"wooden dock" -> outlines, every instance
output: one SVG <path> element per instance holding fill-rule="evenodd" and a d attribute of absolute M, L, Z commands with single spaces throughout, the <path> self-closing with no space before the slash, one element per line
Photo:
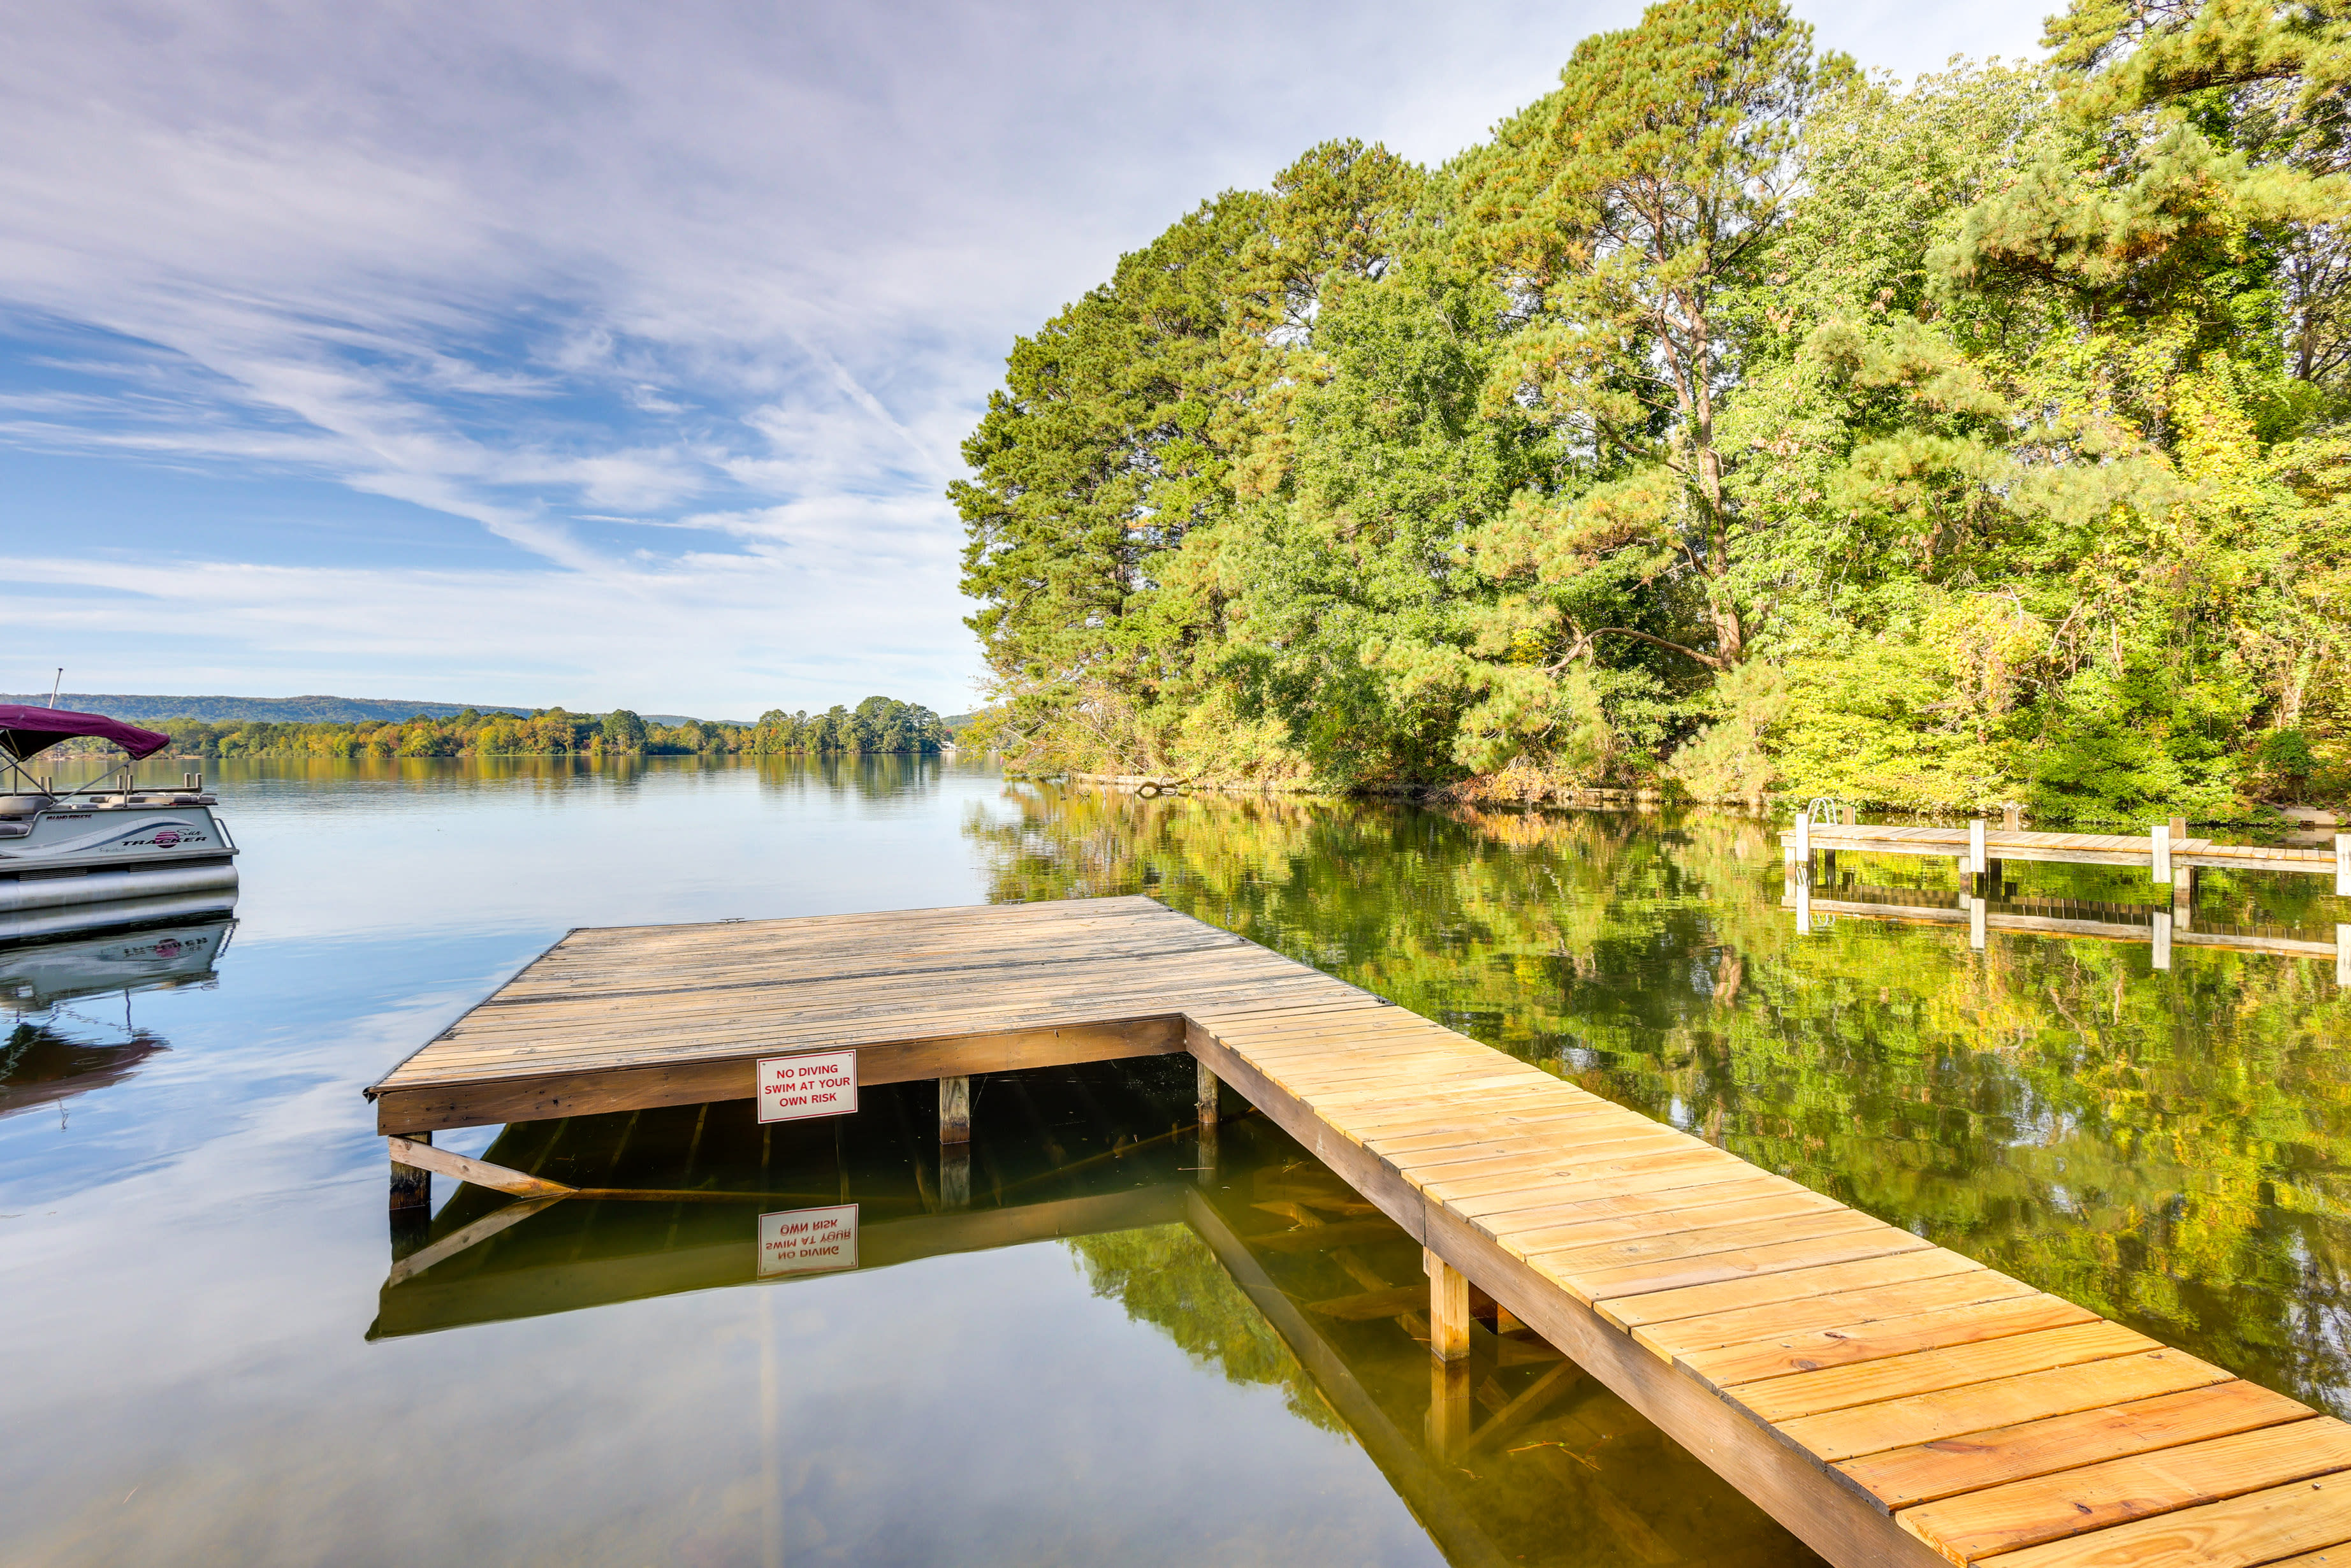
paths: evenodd
<path fill-rule="evenodd" d="M 1318 971 L 1139 897 L 796 920 L 575 932 L 368 1091 L 395 1152 L 394 1203 L 414 1205 L 431 1169 L 541 1200 L 570 1190 L 423 1144 L 434 1129 L 752 1097 L 758 1058 L 853 1047 L 863 1082 L 939 1078 L 1188 1050 L 1202 1067 L 1204 1123 L 1220 1078 L 1424 1246 L 1432 1352 L 1448 1361 L 1468 1353 L 1472 1285 L 1604 1383 L 1832 1562 L 1846 1564 L 2314 1564 L 2351 1554 L 2351 1427 L 1613 1103 Z M 943 1140 L 961 1138 L 967 1097 L 942 1090 Z"/>

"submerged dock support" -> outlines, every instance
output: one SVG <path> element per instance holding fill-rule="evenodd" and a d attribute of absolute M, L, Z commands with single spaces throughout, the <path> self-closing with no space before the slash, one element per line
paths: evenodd
<path fill-rule="evenodd" d="M 937 1081 L 939 1099 L 939 1136 L 943 1147 L 967 1145 L 970 1139 L 971 1113 L 970 1077 L 967 1076 L 942 1077 Z"/>
<path fill-rule="evenodd" d="M 1430 1281 L 1430 1346 L 1432 1354 L 1444 1363 L 1465 1360 L 1469 1353 L 1469 1326 L 1471 1319 L 1468 1280 L 1437 1252 L 1424 1246 L 1424 1268 Z"/>
<path fill-rule="evenodd" d="M 970 1203 L 972 1161 L 969 1143 L 943 1144 L 940 1161 L 939 1207 L 942 1212 L 959 1212 L 968 1209 Z"/>
<path fill-rule="evenodd" d="M 422 1209 L 429 1211 L 431 1205 L 431 1170 L 403 1163 L 395 1155 L 390 1165 L 390 1209 L 395 1216 L 405 1210 Z M 427 1145 L 432 1142 L 429 1131 L 410 1134 L 409 1142 Z"/>
<path fill-rule="evenodd" d="M 1468 1447 L 1472 1423 L 1470 1368 L 1466 1359 L 1450 1361 L 1431 1360 L 1431 1401 L 1425 1426 L 1426 1444 L 1432 1457 L 1441 1460 L 1457 1460 Z"/>
<path fill-rule="evenodd" d="M 1219 1107 L 1220 1082 L 1207 1063 L 1196 1060 L 1196 1090 L 1199 1124 L 1204 1128 L 1214 1128 L 1220 1119 Z"/>

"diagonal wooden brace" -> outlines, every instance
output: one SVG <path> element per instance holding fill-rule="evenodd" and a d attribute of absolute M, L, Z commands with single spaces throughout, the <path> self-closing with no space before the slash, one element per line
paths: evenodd
<path fill-rule="evenodd" d="M 396 1134 L 387 1139 L 393 1162 L 448 1176 L 460 1180 L 513 1195 L 524 1197 L 570 1197 L 579 1189 L 434 1147 Z"/>

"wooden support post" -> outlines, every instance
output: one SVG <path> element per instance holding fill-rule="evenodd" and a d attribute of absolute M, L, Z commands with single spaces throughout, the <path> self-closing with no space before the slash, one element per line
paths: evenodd
<path fill-rule="evenodd" d="M 1980 895 L 1969 899 L 1970 919 L 1970 940 L 1971 948 L 1978 951 L 1985 950 L 1987 944 L 1987 925 L 1988 908 L 1986 900 Z"/>
<path fill-rule="evenodd" d="M 2171 967 L 2172 922 L 2168 910 L 2157 910 L 2152 916 L 2152 967 L 2158 970 L 2168 970 Z"/>
<path fill-rule="evenodd" d="M 390 1168 L 390 1209 L 395 1213 L 409 1209 L 430 1209 L 432 1172 L 428 1168 L 402 1163 L 396 1145 Z M 406 1142 L 415 1145 L 431 1145 L 431 1133 L 413 1134 Z"/>
<path fill-rule="evenodd" d="M 2011 802 L 2002 805 L 2002 828 L 2004 831 L 2013 832 L 2022 831 L 2022 808 L 2016 803 Z"/>
<path fill-rule="evenodd" d="M 2172 884 L 2171 915 L 2175 931 L 2190 930 L 2193 900 L 2198 875 L 2197 867 L 2176 868 Z"/>
<path fill-rule="evenodd" d="M 1196 1091 L 1199 1125 L 1212 1128 L 1219 1120 L 1219 1082 L 1208 1065 L 1196 1060 Z"/>
<path fill-rule="evenodd" d="M 1471 1321 L 1468 1280 L 1432 1249 L 1424 1248 L 1424 1268 L 1430 1281 L 1430 1349 L 1439 1361 L 1452 1362 L 1465 1359 L 1469 1354 L 1469 1326 Z"/>
<path fill-rule="evenodd" d="M 959 1212 L 969 1208 L 971 1187 L 971 1151 L 968 1140 L 942 1145 L 940 1165 L 940 1209 L 944 1212 Z"/>
<path fill-rule="evenodd" d="M 2158 823 L 2151 828 L 2151 881 L 2158 883 L 2172 882 L 2170 831 L 2168 823 Z"/>
<path fill-rule="evenodd" d="M 2337 833 L 2335 837 L 2335 892 L 2337 896 L 2351 897 L 2351 833 Z"/>
<path fill-rule="evenodd" d="M 970 1139 L 971 1112 L 969 1076 L 942 1077 L 938 1080 L 939 1109 L 939 1136 L 943 1147 L 967 1145 Z"/>
<path fill-rule="evenodd" d="M 1431 1362 L 1431 1401 L 1425 1427 L 1426 1445 L 1432 1456 L 1441 1460 L 1456 1459 L 1467 1451 L 1470 1434 L 1472 1404 L 1470 1368 L 1466 1359 Z"/>
<path fill-rule="evenodd" d="M 1836 886 L 1837 872 L 1836 851 L 1822 851 L 1820 856 L 1821 873 L 1823 883 L 1833 889 Z"/>
<path fill-rule="evenodd" d="M 1813 930 L 1811 901 L 1811 886 L 1809 878 L 1802 875 L 1802 867 L 1795 885 L 1796 931 L 1799 936 L 1809 936 Z"/>
<path fill-rule="evenodd" d="M 1984 819 L 1972 819 L 1969 825 L 1969 872 L 1980 876 L 1984 873 L 1987 862 L 1985 839 L 1987 824 Z"/>
<path fill-rule="evenodd" d="M 1986 897 L 1997 899 L 2004 896 L 2005 864 L 2001 860 L 1996 858 L 1986 860 L 1982 891 Z"/>
<path fill-rule="evenodd" d="M 1812 865 L 1811 826 L 1809 810 L 1797 819 L 1794 825 L 1795 838 L 1794 853 L 1800 877 L 1803 883 L 1810 883 Z"/>
<path fill-rule="evenodd" d="M 2336 980 L 2339 988 L 2351 989 L 2351 924 L 2337 924 L 2335 927 L 2335 942 Z"/>

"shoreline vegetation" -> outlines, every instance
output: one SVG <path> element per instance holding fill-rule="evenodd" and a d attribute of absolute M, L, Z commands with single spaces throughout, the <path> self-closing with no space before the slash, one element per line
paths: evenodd
<path fill-rule="evenodd" d="M 947 723 L 927 707 L 876 695 L 851 709 L 838 705 L 820 714 L 770 709 L 751 726 L 693 720 L 672 726 L 651 722 L 626 709 L 600 716 L 573 715 L 558 706 L 522 716 L 470 710 L 440 718 L 420 714 L 396 722 L 347 724 L 250 721 L 217 724 L 183 718 L 152 721 L 148 727 L 172 736 L 174 756 L 204 758 L 703 756 L 868 755 L 934 755 L 953 743 Z M 95 754 L 102 745 L 60 747 L 60 755 Z"/>
<path fill-rule="evenodd" d="M 1018 770 L 1541 804 L 1602 788 L 1704 803 L 1827 796 L 1883 810 L 1984 811 L 2013 800 L 2042 821 L 2242 820 L 2351 794 L 2351 191 L 2343 26 L 2328 9 L 2079 3 L 2050 23 L 2048 63 L 1962 62 L 1906 86 L 1827 51 L 1774 0 L 1672 0 L 1577 47 L 1555 89 L 1434 168 L 1353 140 L 1314 147 L 1262 189 L 1216 193 L 1012 349 L 1005 382 L 963 449 L 974 477 L 949 489 L 967 528 L 963 576 L 993 684 L 989 709 L 963 737 Z"/>

